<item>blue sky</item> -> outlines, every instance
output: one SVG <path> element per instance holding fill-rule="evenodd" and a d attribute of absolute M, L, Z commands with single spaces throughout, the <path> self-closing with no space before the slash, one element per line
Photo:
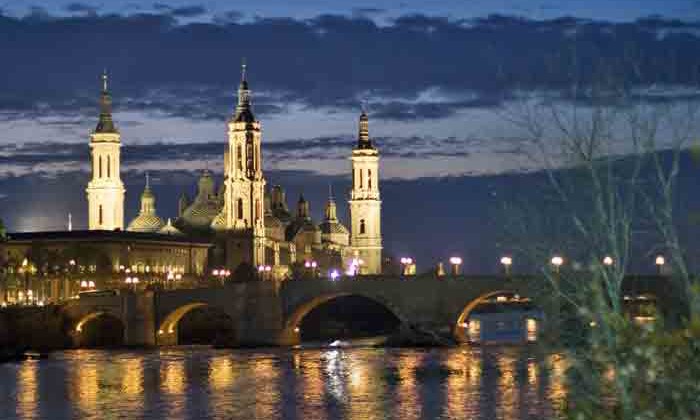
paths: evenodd
<path fill-rule="evenodd" d="M 129 218 L 135 214 L 145 171 L 153 172 L 159 215 L 174 216 L 176 196 L 183 190 L 192 191 L 198 171 L 207 167 L 220 174 L 226 119 L 233 109 L 242 58 L 247 60 L 256 113 L 263 125 L 264 163 L 269 181 L 289 187 L 290 204 L 298 192 L 312 198 L 313 213 L 320 217 L 328 183 L 347 189 L 349 151 L 356 135 L 359 110 L 364 105 L 370 115 L 370 132 L 381 149 L 385 197 L 438 195 L 423 202 L 425 213 L 437 215 L 415 232 L 436 232 L 435 240 L 444 250 L 425 250 L 419 236 L 407 236 L 400 228 L 414 222 L 388 202 L 385 207 L 387 243 L 403 252 L 431 255 L 480 248 L 480 241 L 469 235 L 476 231 L 491 235 L 483 221 L 500 200 L 507 200 L 513 180 L 543 168 L 529 153 L 521 130 L 508 119 L 527 98 L 557 98 L 566 101 L 574 68 L 580 83 L 590 83 L 602 67 L 627 84 L 638 100 L 650 103 L 696 103 L 700 97 L 700 0 L 614 0 L 528 1 L 507 0 L 387 1 L 164 1 L 156 2 L 114 1 L 48 2 L 24 0 L 0 3 L 0 179 L 0 217 L 14 230 L 62 228 L 68 212 L 73 212 L 75 226 L 84 226 L 88 134 L 96 122 L 100 72 L 108 68 L 117 124 L 122 132 Z M 625 155 L 624 146 L 614 152 Z"/>

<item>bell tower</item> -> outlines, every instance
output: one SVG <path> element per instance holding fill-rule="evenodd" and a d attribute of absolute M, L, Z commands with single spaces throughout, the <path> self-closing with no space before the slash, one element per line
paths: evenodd
<path fill-rule="evenodd" d="M 379 186 L 379 152 L 373 145 L 368 132 L 368 115 L 363 111 L 360 117 L 358 141 L 352 152 L 351 160 L 352 164 L 352 188 L 349 203 L 351 221 L 350 258 L 357 263 L 356 271 L 360 274 L 380 274 L 382 265 L 381 257 L 382 253 L 381 220 L 381 204 Z"/>
<path fill-rule="evenodd" d="M 265 263 L 264 190 L 266 182 L 263 176 L 261 150 L 261 124 L 255 117 L 252 111 L 249 88 L 246 75 L 246 65 L 243 63 L 241 80 L 238 91 L 238 102 L 234 114 L 228 122 L 228 141 L 224 158 L 224 206 L 222 210 L 224 222 L 224 230 L 241 234 L 252 239 L 250 263 L 256 266 Z"/>
<path fill-rule="evenodd" d="M 108 90 L 108 77 L 105 71 L 102 76 L 102 87 L 99 120 L 95 129 L 90 136 L 90 149 L 92 177 L 86 189 L 88 204 L 88 225 L 90 230 L 121 230 L 124 226 L 124 201 L 125 189 L 120 177 L 120 135 L 112 119 L 111 97 Z"/>

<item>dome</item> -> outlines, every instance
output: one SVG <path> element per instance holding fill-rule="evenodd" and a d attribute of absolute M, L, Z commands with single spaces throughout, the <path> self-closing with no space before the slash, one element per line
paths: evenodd
<path fill-rule="evenodd" d="M 195 202 L 183 212 L 182 220 L 185 224 L 198 229 L 209 228 L 213 221 L 217 216 L 221 209 L 216 200 L 202 200 L 204 201 L 195 200 Z"/>
<path fill-rule="evenodd" d="M 128 231 L 141 232 L 157 232 L 165 225 L 162 219 L 156 215 L 152 214 L 141 214 L 131 221 L 127 228 Z"/>
<path fill-rule="evenodd" d="M 172 225 L 171 220 L 169 217 L 166 224 L 159 230 L 158 231 L 159 234 L 174 235 L 183 235 L 183 233 L 178 229 L 174 226 Z"/>
<path fill-rule="evenodd" d="M 342 224 L 338 222 L 333 222 L 325 221 L 319 224 L 319 228 L 323 234 L 349 234 L 349 230 Z"/>
<path fill-rule="evenodd" d="M 150 189 L 148 173 L 146 176 L 146 184 L 144 190 L 141 195 L 141 206 L 139 214 L 136 218 L 131 221 L 127 228 L 128 231 L 143 232 L 157 232 L 164 224 L 162 219 L 156 215 L 155 200 L 155 196 Z"/>
<path fill-rule="evenodd" d="M 219 231 L 221 230 L 225 230 L 226 226 L 225 214 L 223 210 L 216 215 L 211 224 L 212 229 Z"/>

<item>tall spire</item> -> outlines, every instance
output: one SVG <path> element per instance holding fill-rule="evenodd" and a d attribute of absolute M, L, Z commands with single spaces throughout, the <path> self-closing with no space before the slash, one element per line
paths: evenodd
<path fill-rule="evenodd" d="M 329 197 L 326 205 L 325 212 L 325 220 L 331 222 L 337 222 L 337 209 L 335 201 L 333 195 L 332 190 L 332 186 L 329 182 Z"/>
<path fill-rule="evenodd" d="M 102 88 L 100 100 L 100 111 L 99 120 L 95 130 L 96 133 L 116 133 L 117 131 L 112 118 L 112 101 L 108 89 L 108 76 L 106 70 L 104 70 L 102 76 Z"/>
<path fill-rule="evenodd" d="M 363 110 L 360 116 L 359 123 L 358 144 L 358 148 L 363 149 L 369 149 L 373 148 L 369 134 L 368 121 L 368 117 L 366 113 L 363 108 Z"/>
<path fill-rule="evenodd" d="M 255 118 L 252 112 L 250 100 L 250 91 L 247 80 L 247 65 L 244 59 L 241 66 L 241 80 L 238 91 L 238 102 L 235 113 L 234 121 L 239 122 L 254 122 Z"/>

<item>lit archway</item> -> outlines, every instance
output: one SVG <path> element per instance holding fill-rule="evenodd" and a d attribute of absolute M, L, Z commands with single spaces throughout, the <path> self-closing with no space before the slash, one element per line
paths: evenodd
<path fill-rule="evenodd" d="M 498 290 L 485 293 L 469 302 L 460 313 L 454 326 L 454 337 L 456 341 L 463 343 L 481 341 L 482 327 L 480 320 L 471 320 L 470 317 L 480 305 L 483 305 L 494 298 L 496 298 L 495 304 L 499 304 L 508 305 L 513 303 L 522 304 L 531 304 L 530 298 L 524 297 L 520 297 L 516 292 L 508 290 Z M 522 339 L 526 341 L 536 341 L 540 329 L 541 317 L 542 316 L 524 313 L 518 321 L 522 324 L 518 327 L 523 329 Z"/>
<path fill-rule="evenodd" d="M 340 298 L 355 297 L 371 302 L 382 308 L 392 315 L 397 320 L 399 325 L 404 323 L 405 319 L 397 309 L 384 299 L 357 293 L 334 293 L 332 294 L 319 296 L 312 299 L 295 308 L 291 314 L 287 317 L 280 342 L 286 345 L 293 345 L 298 344 L 301 340 L 301 332 L 300 327 L 306 316 L 316 309 L 323 305 Z"/>
<path fill-rule="evenodd" d="M 169 313 L 161 323 L 157 331 L 157 341 L 159 345 L 175 345 L 180 344 L 179 327 L 181 322 L 187 315 L 199 310 L 207 309 L 211 309 L 220 314 L 223 314 L 230 322 L 230 317 L 221 309 L 202 302 L 194 302 L 180 307 Z"/>
<path fill-rule="evenodd" d="M 74 344 L 78 347 L 109 347 L 120 346 L 124 344 L 124 326 L 120 318 L 110 312 L 104 311 L 96 311 L 88 314 L 79 319 L 72 332 Z"/>

